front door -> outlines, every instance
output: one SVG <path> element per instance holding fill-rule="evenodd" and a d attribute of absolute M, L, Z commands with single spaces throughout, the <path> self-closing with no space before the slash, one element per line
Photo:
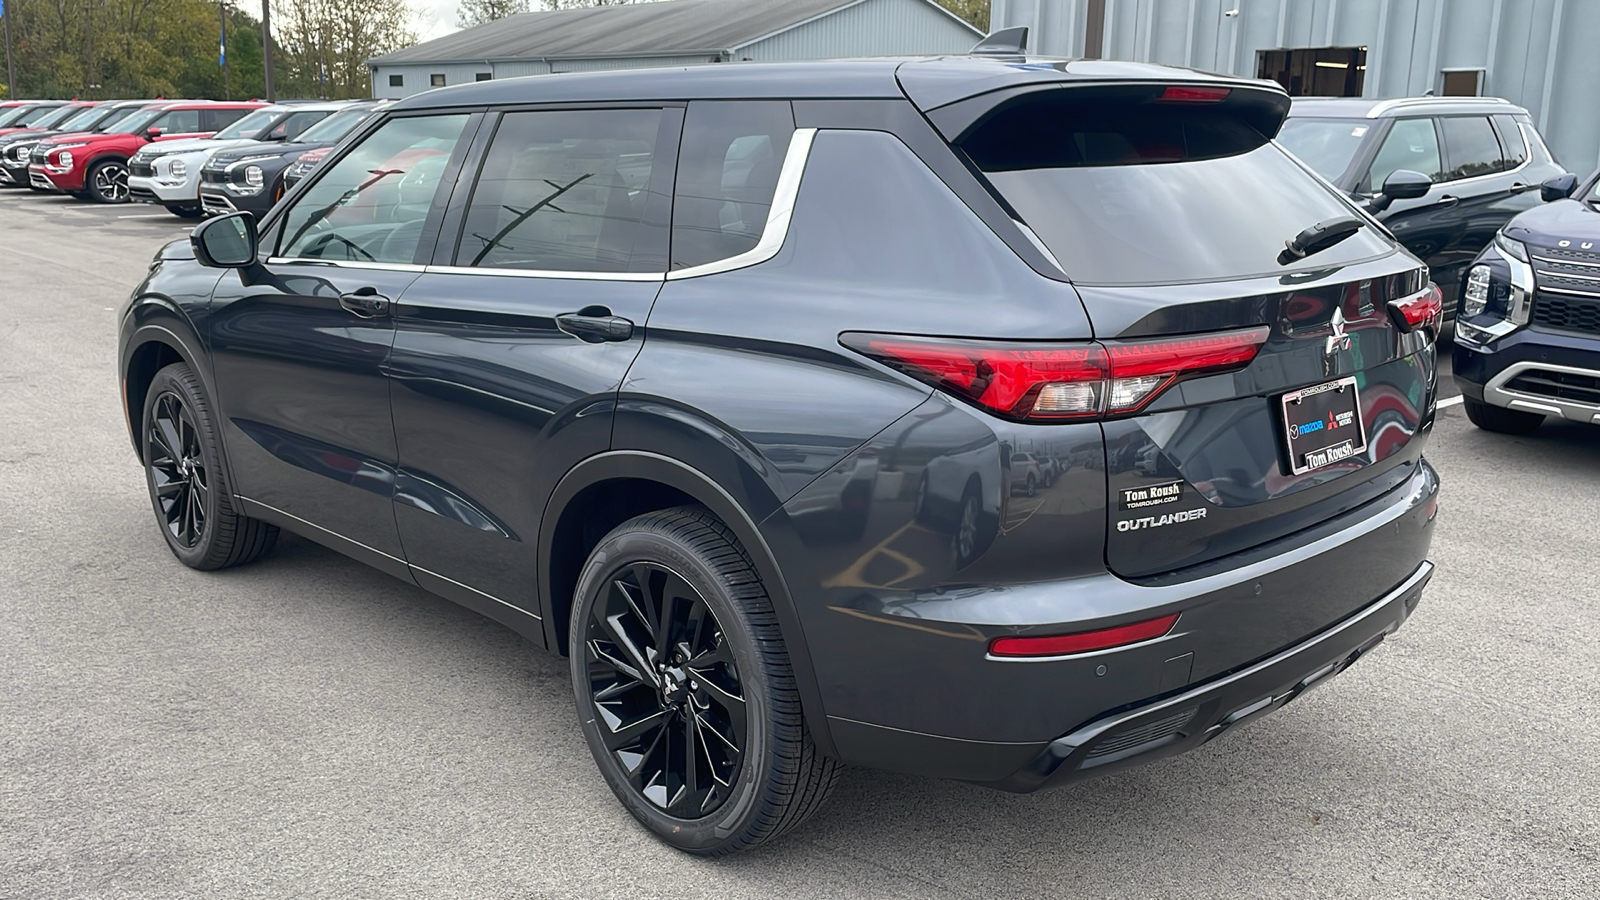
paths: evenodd
<path fill-rule="evenodd" d="M 419 584 L 493 614 L 508 606 L 536 615 L 535 572 L 540 517 L 553 485 L 575 462 L 609 448 L 614 395 L 643 341 L 645 321 L 666 272 L 670 205 L 681 109 L 641 106 L 628 108 L 510 111 L 499 117 L 474 183 L 460 183 L 443 229 L 433 266 L 406 292 L 395 309 L 396 338 L 389 364 L 399 461 L 395 514 L 404 548 Z"/>
<path fill-rule="evenodd" d="M 262 236 L 263 264 L 225 273 L 215 292 L 213 307 L 203 326 L 212 351 L 235 489 L 258 514 L 297 526 L 302 533 L 404 578 L 408 576 L 392 510 L 397 455 L 385 364 L 394 338 L 393 305 L 423 271 L 417 259 L 429 253 L 443 208 L 434 201 L 450 165 L 459 165 L 470 115 L 393 118 L 332 164 Z"/>

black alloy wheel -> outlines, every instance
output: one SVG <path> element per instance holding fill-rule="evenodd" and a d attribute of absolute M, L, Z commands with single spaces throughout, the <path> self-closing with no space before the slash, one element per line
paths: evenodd
<path fill-rule="evenodd" d="M 104 160 L 91 167 L 86 177 L 87 192 L 94 200 L 104 203 L 122 203 L 128 201 L 128 172 L 125 164 L 116 160 Z"/>
<path fill-rule="evenodd" d="M 592 704 L 602 721 L 602 741 L 627 774 L 630 785 L 658 808 L 676 818 L 699 819 L 725 804 L 740 767 L 747 740 L 746 704 L 736 662 L 719 623 L 702 596 L 677 573 L 653 562 L 637 562 L 611 576 L 605 597 L 591 608 L 584 647 Z"/>
<path fill-rule="evenodd" d="M 569 649 L 575 699 L 585 739 L 607 784 L 629 812 L 660 839 L 687 852 L 710 856 L 733 853 L 773 838 L 801 823 L 818 808 L 836 781 L 837 763 L 821 756 L 810 739 L 781 630 L 758 572 L 731 530 L 702 507 L 680 507 L 644 514 L 619 525 L 594 548 L 580 576 L 569 621 Z"/>
<path fill-rule="evenodd" d="M 146 389 L 144 406 L 138 413 L 140 447 L 152 506 L 169 549 L 185 565 L 205 571 L 251 562 L 271 550 L 279 533 L 275 526 L 236 513 L 222 460 L 221 449 L 200 382 L 185 363 L 174 363 L 157 372 Z"/>
<path fill-rule="evenodd" d="M 204 535 L 207 522 L 207 512 L 211 507 L 211 489 L 193 417 L 179 396 L 168 389 L 155 398 L 148 424 L 148 467 L 154 499 L 170 539 L 187 550 L 195 547 Z"/>

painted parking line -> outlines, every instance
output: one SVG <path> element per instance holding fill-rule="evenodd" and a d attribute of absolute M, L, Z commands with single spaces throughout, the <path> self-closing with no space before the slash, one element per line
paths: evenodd
<path fill-rule="evenodd" d="M 169 213 L 152 213 L 150 214 L 141 214 L 119 215 L 115 218 L 122 219 L 144 219 L 167 218 L 171 217 Z"/>
<path fill-rule="evenodd" d="M 1436 407 L 1441 409 L 1455 406 L 1461 404 L 1464 398 L 1460 395 L 1455 396 L 1437 401 Z"/>

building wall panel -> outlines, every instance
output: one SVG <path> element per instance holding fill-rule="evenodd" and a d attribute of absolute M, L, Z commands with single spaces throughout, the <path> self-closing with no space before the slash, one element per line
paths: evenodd
<path fill-rule="evenodd" d="M 764 61 L 952 53 L 965 53 L 982 37 L 974 30 L 923 0 L 864 0 L 856 4 L 767 38 L 735 49 L 735 59 Z"/>

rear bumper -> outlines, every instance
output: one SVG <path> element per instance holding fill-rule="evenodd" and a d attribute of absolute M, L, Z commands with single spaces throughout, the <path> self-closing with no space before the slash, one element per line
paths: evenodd
<path fill-rule="evenodd" d="M 1015 773 L 986 785 L 1018 793 L 1052 787 L 1191 750 L 1238 726 L 1275 711 L 1349 667 L 1399 627 L 1415 607 L 1435 568 L 1426 560 L 1402 584 L 1355 615 L 1316 636 L 1255 665 L 1167 699 L 1096 720 L 1056 740 Z"/>

